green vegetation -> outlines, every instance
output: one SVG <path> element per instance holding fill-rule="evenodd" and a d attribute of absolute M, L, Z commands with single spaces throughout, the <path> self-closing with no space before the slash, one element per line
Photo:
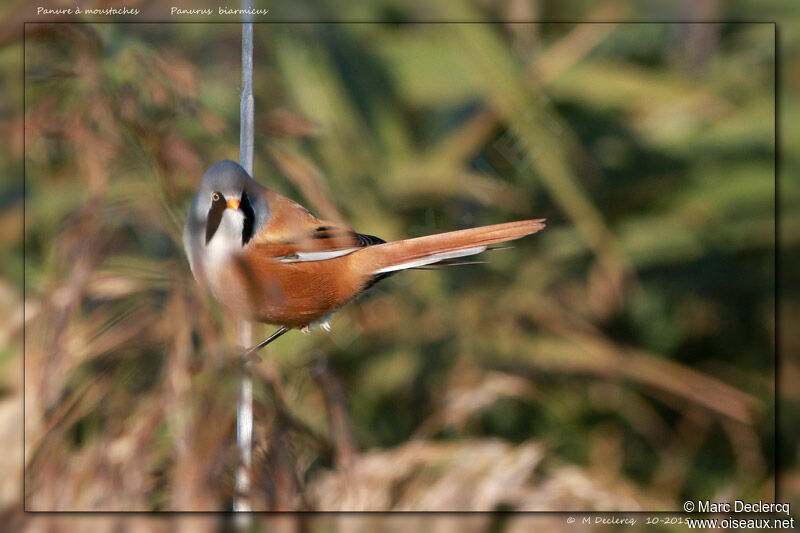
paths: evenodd
<path fill-rule="evenodd" d="M 333 333 L 289 334 L 271 346 L 255 370 L 255 507 L 291 509 L 676 509 L 685 498 L 719 500 L 774 498 L 775 348 L 775 28 L 770 24 L 433 25 L 400 24 L 264 25 L 256 26 L 256 180 L 309 206 L 317 215 L 345 220 L 355 229 L 391 240 L 516 219 L 547 217 L 548 229 L 486 256 L 488 263 L 394 276 L 333 318 Z M 26 502 L 28 510 L 210 510 L 230 508 L 235 464 L 236 334 L 224 311 L 194 284 L 179 240 L 183 219 L 203 170 L 221 158 L 238 159 L 240 27 L 234 24 L 144 24 L 66 25 L 26 25 Z M 800 190 L 795 181 L 782 183 L 786 246 L 797 246 Z M 436 16 L 476 17 L 466 8 Z M 17 281 L 9 257 L 3 271 Z"/>

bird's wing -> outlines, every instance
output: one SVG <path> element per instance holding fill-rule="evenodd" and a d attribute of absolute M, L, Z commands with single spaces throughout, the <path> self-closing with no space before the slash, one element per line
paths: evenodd
<path fill-rule="evenodd" d="M 271 190 L 266 190 L 262 197 L 269 210 L 269 218 L 262 228 L 255 234 L 248 245 L 260 255 L 274 258 L 283 262 L 318 261 L 346 255 L 363 247 L 386 242 L 376 237 L 357 233 L 345 225 L 319 219 L 299 204 Z"/>

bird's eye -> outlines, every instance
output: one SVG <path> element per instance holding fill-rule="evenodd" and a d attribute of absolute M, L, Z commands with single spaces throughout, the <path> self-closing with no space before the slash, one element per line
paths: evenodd
<path fill-rule="evenodd" d="M 213 192 L 211 196 L 212 196 L 212 200 L 213 202 L 217 202 L 221 200 L 221 196 L 220 193 L 216 192 Z"/>

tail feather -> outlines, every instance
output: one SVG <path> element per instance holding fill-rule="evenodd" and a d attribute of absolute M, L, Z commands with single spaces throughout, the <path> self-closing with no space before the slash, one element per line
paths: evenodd
<path fill-rule="evenodd" d="M 383 267 L 373 271 L 372 274 L 382 274 L 406 269 L 419 267 L 453 259 L 477 254 L 486 250 L 486 246 L 477 246 L 475 247 L 441 252 L 423 256 Z"/>
<path fill-rule="evenodd" d="M 376 275 L 423 266 L 481 253 L 493 244 L 514 240 L 536 232 L 545 227 L 544 219 L 536 219 L 486 226 L 369 246 L 351 255 L 352 260 L 358 262 L 358 271 Z"/>

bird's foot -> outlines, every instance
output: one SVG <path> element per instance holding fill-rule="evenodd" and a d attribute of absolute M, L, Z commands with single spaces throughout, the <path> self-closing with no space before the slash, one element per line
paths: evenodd
<path fill-rule="evenodd" d="M 255 362 L 260 362 L 261 358 L 257 352 L 277 338 L 289 331 L 288 327 L 282 327 L 269 337 L 256 345 L 246 350 L 242 355 L 242 360 L 245 365 Z"/>
<path fill-rule="evenodd" d="M 255 364 L 262 362 L 262 357 L 258 354 L 249 350 L 243 353 L 241 357 L 244 365 Z"/>

